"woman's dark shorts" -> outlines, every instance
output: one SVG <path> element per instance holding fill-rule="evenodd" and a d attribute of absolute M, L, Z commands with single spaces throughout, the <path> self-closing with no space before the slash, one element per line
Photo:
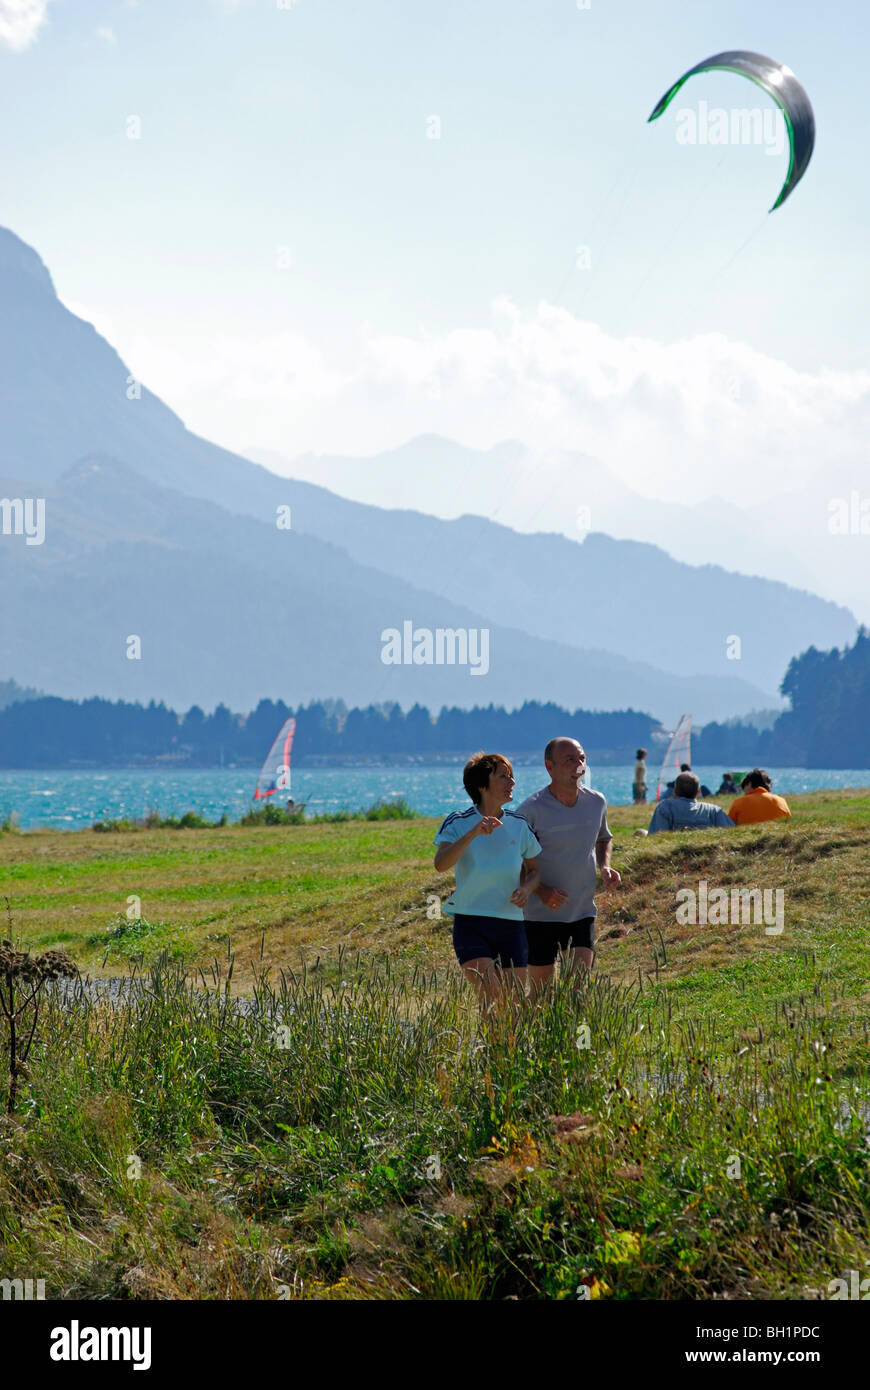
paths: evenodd
<path fill-rule="evenodd" d="M 581 947 L 594 950 L 594 936 L 595 916 L 580 919 L 572 923 L 552 923 L 526 922 L 526 930 L 528 942 L 528 964 L 538 966 L 554 965 L 560 948 L 564 952 Z"/>
<path fill-rule="evenodd" d="M 488 916 L 480 916 L 457 913 L 454 918 L 453 945 L 460 964 L 479 958 L 491 958 L 503 968 L 524 968 L 528 961 L 528 947 L 524 922 Z"/>

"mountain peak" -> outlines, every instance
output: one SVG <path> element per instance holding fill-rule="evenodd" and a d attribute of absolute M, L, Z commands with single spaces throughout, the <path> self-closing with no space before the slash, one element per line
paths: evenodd
<path fill-rule="evenodd" d="M 28 288 L 36 288 L 42 292 L 47 292 L 52 298 L 56 298 L 56 291 L 49 271 L 36 251 L 8 228 L 0 227 L 0 277 L 20 294 L 21 284 L 21 277 L 25 277 Z M 4 284 L 4 297 L 8 292 Z"/>

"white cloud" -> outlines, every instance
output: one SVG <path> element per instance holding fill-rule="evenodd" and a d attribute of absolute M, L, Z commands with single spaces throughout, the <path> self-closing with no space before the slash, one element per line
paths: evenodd
<path fill-rule="evenodd" d="M 716 332 L 668 344 L 649 339 L 619 337 L 544 302 L 532 313 L 522 313 L 508 298 L 493 302 L 490 327 L 400 335 L 379 333 L 364 325 L 349 359 L 344 338 L 341 362 L 300 334 L 285 332 L 260 338 L 224 335 L 161 339 L 116 334 L 106 317 L 77 307 L 118 348 L 133 373 L 177 411 L 189 427 L 231 448 L 270 448 L 289 457 L 308 451 L 363 455 L 390 448 L 420 433 L 435 432 L 480 449 L 512 437 L 534 450 L 578 451 L 599 459 L 625 484 L 642 493 L 689 503 L 718 495 L 743 507 L 794 491 L 817 478 L 829 464 L 867 476 L 865 440 L 870 432 L 870 372 L 800 371 Z"/>
<path fill-rule="evenodd" d="M 376 505 L 414 507 L 446 516 L 468 511 L 489 515 L 519 530 L 551 530 L 577 536 L 576 506 L 592 504 L 594 529 L 655 542 L 680 558 L 780 577 L 846 603 L 868 620 L 865 538 L 828 536 L 829 498 L 870 495 L 870 371 L 801 371 L 716 332 L 668 344 L 649 339 L 619 338 L 546 302 L 525 314 L 506 298 L 493 302 L 489 327 L 405 335 L 378 333 L 367 322 L 324 349 L 300 333 L 159 336 L 122 333 L 109 314 L 68 303 L 118 350 L 131 372 L 178 413 L 189 429 L 236 452 L 270 451 L 292 462 L 287 471 Z M 301 455 L 372 456 L 422 434 L 436 434 L 480 450 L 512 438 L 529 451 L 515 464 L 478 464 L 473 473 L 421 474 L 401 460 L 382 460 L 371 470 Z M 693 521 L 686 512 L 650 511 L 633 495 L 688 505 L 714 499 Z"/>
<path fill-rule="evenodd" d="M 39 31 L 46 21 L 49 0 L 0 0 L 0 46 L 15 52 L 23 51 L 34 42 Z"/>
<path fill-rule="evenodd" d="M 112 28 L 108 26 L 97 26 L 95 30 L 95 36 L 108 45 L 113 45 L 117 44 L 117 38 Z"/>

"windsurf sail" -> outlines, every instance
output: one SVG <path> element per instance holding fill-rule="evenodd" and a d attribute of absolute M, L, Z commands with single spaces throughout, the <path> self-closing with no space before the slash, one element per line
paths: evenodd
<path fill-rule="evenodd" d="M 691 715 L 682 715 L 670 739 L 662 765 L 656 790 L 656 800 L 658 801 L 668 782 L 674 780 L 679 775 L 682 763 L 691 764 Z"/>
<path fill-rule="evenodd" d="M 295 732 L 296 722 L 295 717 L 290 717 L 285 721 L 271 747 L 260 774 L 254 794 L 254 800 L 267 797 L 279 792 L 290 792 L 292 746 Z"/>

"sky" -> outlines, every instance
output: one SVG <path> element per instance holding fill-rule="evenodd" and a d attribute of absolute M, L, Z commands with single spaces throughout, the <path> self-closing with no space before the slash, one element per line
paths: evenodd
<path fill-rule="evenodd" d="M 870 13 L 862 0 L 774 0 L 534 0 L 295 0 L 0 0 L 0 115 L 5 131 L 0 220 L 41 253 L 63 301 L 105 335 L 136 374 L 201 435 L 240 452 L 371 454 L 432 431 L 481 450 L 504 440 L 590 453 L 640 493 L 691 502 L 722 496 L 735 505 L 769 504 L 822 475 L 870 496 L 867 248 L 870 194 L 863 172 L 868 120 L 865 92 Z M 725 48 L 752 48 L 789 64 L 810 94 L 817 118 L 817 147 L 806 177 L 781 210 L 767 214 L 786 175 L 787 151 L 775 142 L 718 146 L 678 142 L 679 109 L 774 106 L 754 85 L 723 72 L 693 79 L 658 123 L 646 123 L 655 101 L 688 66 Z"/>

